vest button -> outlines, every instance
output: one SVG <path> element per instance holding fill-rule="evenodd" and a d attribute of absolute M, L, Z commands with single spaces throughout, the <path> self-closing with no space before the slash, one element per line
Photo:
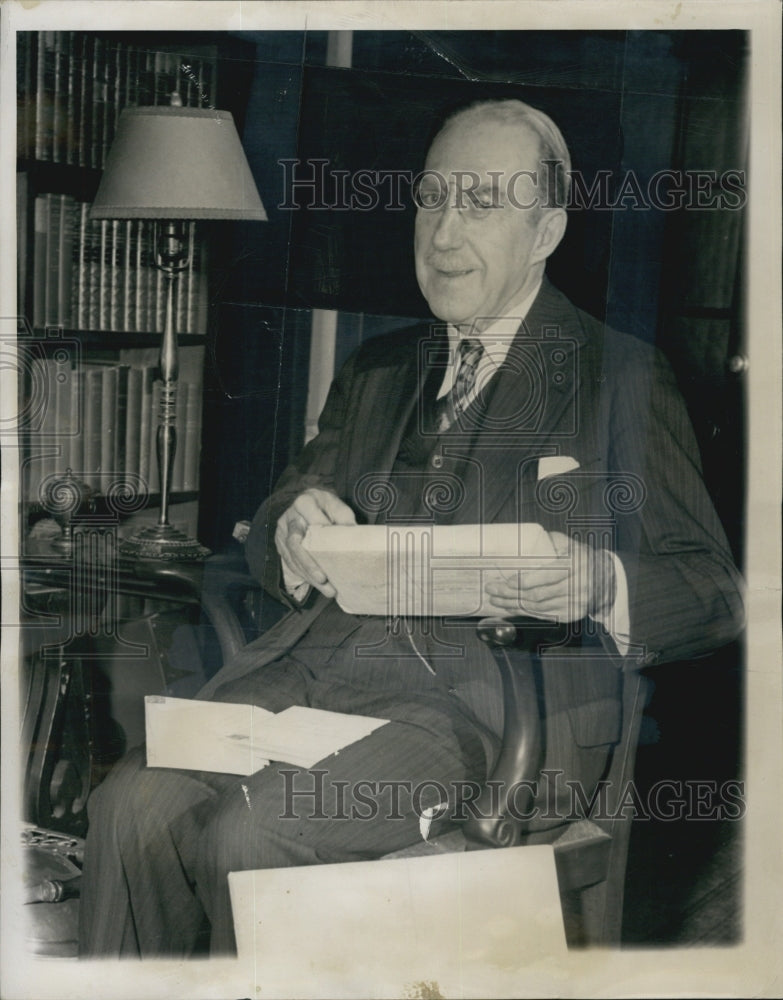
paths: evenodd
<path fill-rule="evenodd" d="M 443 466 L 443 456 L 437 454 L 432 457 L 431 463 L 434 468 L 439 469 Z"/>

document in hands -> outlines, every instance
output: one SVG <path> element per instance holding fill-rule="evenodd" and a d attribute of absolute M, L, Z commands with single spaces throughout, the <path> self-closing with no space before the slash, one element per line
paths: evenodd
<path fill-rule="evenodd" d="M 421 525 L 396 524 L 351 526 L 326 525 L 309 527 L 302 544 L 318 562 L 337 592 L 336 599 L 340 607 L 348 613 L 377 615 L 498 617 L 504 613 L 490 603 L 484 589 L 486 583 L 503 579 L 513 583 L 523 574 L 534 574 L 557 557 L 547 531 L 538 523 L 508 523 L 504 524 Z"/>
<path fill-rule="evenodd" d="M 240 775 L 252 774 L 274 760 L 308 768 L 386 724 L 387 720 L 296 706 L 275 714 L 252 705 L 151 696 L 146 696 L 145 703 L 147 753 L 147 766 L 197 770 Z"/>

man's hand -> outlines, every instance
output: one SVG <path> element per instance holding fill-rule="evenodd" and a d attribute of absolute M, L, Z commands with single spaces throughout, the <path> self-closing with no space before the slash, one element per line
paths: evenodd
<path fill-rule="evenodd" d="M 302 540 L 309 526 L 331 524 L 356 525 L 355 513 L 335 494 L 327 490 L 312 488 L 300 494 L 278 520 L 275 535 L 275 544 L 281 559 L 291 574 L 314 586 L 327 597 L 334 597 L 336 592 L 315 560 L 302 546 Z"/>
<path fill-rule="evenodd" d="M 561 622 L 577 621 L 589 615 L 594 616 L 606 611 L 613 605 L 615 597 L 615 576 L 613 562 L 606 550 L 596 550 L 560 532 L 550 532 L 549 536 L 557 554 L 557 558 L 535 570 L 518 572 L 511 582 L 486 584 L 486 590 L 492 604 L 503 610 Z"/>

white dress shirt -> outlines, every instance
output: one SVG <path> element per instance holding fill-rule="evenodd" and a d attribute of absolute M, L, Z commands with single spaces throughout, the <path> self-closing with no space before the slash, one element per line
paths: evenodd
<path fill-rule="evenodd" d="M 484 351 L 478 366 L 474 383 L 470 393 L 466 396 L 466 404 L 472 402 L 475 396 L 504 361 L 521 322 L 527 314 L 540 289 L 540 282 L 527 297 L 511 309 L 502 317 L 495 319 L 481 334 L 470 331 L 467 335 L 472 339 L 477 339 L 481 341 Z M 449 324 L 447 328 L 451 363 L 447 366 L 437 398 L 441 398 L 453 387 L 460 361 L 458 347 L 465 335 L 455 325 Z"/>

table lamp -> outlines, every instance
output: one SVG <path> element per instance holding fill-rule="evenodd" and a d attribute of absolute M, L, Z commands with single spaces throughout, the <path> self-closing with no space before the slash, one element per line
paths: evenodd
<path fill-rule="evenodd" d="M 143 219 L 155 221 L 156 263 L 166 277 L 165 322 L 159 358 L 159 371 L 162 387 L 156 442 L 160 487 L 160 512 L 157 524 L 146 527 L 121 543 L 121 554 L 138 558 L 177 560 L 200 559 L 209 551 L 168 523 L 170 485 L 177 443 L 176 420 L 176 399 L 178 372 L 178 348 L 174 320 L 175 284 L 188 263 L 186 220 L 266 220 L 266 216 L 230 112 L 182 106 L 176 92 L 168 105 L 128 108 L 122 112 L 91 213 L 92 219 Z"/>

